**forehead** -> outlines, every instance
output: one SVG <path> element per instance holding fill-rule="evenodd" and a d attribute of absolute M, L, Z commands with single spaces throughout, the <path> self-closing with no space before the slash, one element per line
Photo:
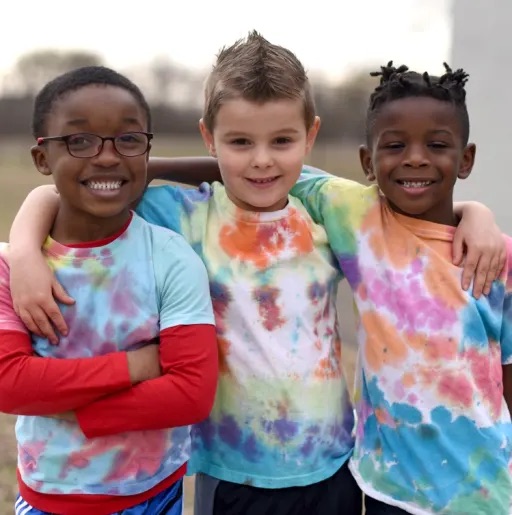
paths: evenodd
<path fill-rule="evenodd" d="M 300 99 L 286 99 L 272 100 L 261 102 L 250 101 L 242 98 L 236 98 L 224 102 L 220 107 L 216 116 L 215 124 L 215 128 L 220 131 L 236 131 L 252 133 L 261 131 L 266 132 L 272 132 L 280 130 L 286 127 L 292 128 L 298 130 L 305 130 L 306 121 L 305 123 L 304 102 Z"/>
<path fill-rule="evenodd" d="M 120 87 L 107 85 L 89 85 L 66 93 L 56 100 L 47 118 L 48 127 L 65 124 L 87 124 L 130 123 L 137 123 L 144 129 L 147 124 L 147 117 L 145 111 L 132 93 Z"/>
<path fill-rule="evenodd" d="M 384 104 L 380 109 L 375 119 L 373 132 L 376 134 L 389 130 L 398 130 L 408 132 L 414 132 L 420 130 L 448 130 L 459 136 L 461 132 L 461 126 L 456 107 L 452 103 L 428 97 L 409 97 L 391 101 Z"/>

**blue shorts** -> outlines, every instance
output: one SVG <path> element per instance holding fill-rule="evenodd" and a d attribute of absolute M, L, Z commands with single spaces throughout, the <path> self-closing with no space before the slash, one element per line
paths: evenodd
<path fill-rule="evenodd" d="M 181 479 L 157 495 L 140 504 L 112 514 L 113 515 L 182 515 L 183 503 L 183 482 Z M 20 496 L 18 496 L 15 503 L 15 515 L 59 515 L 41 511 L 31 506 Z"/>

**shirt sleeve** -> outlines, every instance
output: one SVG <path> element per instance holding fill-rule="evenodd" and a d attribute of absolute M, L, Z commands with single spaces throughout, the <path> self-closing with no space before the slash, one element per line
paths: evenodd
<path fill-rule="evenodd" d="M 9 268 L 0 251 L 0 411 L 13 414 L 36 415 L 46 415 L 76 409 L 101 397 L 131 387 L 127 358 L 125 353 L 113 353 L 97 357 L 74 359 L 43 358 L 34 355 L 30 335 L 15 311 L 12 302 L 9 284 Z"/>
<path fill-rule="evenodd" d="M 136 209 L 137 214 L 150 223 L 156 225 L 173 230 L 184 237 L 190 242 L 194 238 L 193 221 L 201 211 L 207 208 L 208 201 L 211 196 L 211 189 L 210 185 L 205 183 L 198 188 L 189 188 L 171 185 L 156 186 L 148 187 Z"/>
<path fill-rule="evenodd" d="M 84 434 L 89 438 L 109 435 L 130 431 L 153 430 L 184 426 L 200 422 L 208 416 L 214 402 L 218 373 L 218 356 L 215 329 L 213 325 L 185 325 L 164 329 L 160 334 L 160 347 L 161 363 L 163 375 L 159 378 L 140 383 L 128 390 L 97 401 L 81 409 L 76 412 L 78 422 Z"/>
<path fill-rule="evenodd" d="M 367 212 L 378 203 L 379 199 L 377 186 L 365 186 L 357 182 L 330 175 L 323 171 L 310 167 L 304 167 L 300 177 L 290 193 L 299 199 L 315 222 L 324 226 L 332 249 L 337 256 L 354 255 L 357 249 L 356 245 L 357 233 Z"/>
<path fill-rule="evenodd" d="M 204 263 L 185 240 L 177 234 L 169 238 L 165 238 L 161 243 L 155 239 L 153 250 L 154 267 L 159 304 L 160 320 L 160 330 L 179 325 L 200 324 L 214 324 L 214 318 L 207 272 Z"/>
<path fill-rule="evenodd" d="M 507 263 L 503 272 L 505 284 L 505 289 L 504 310 L 502 319 L 501 342 L 501 359 L 503 365 L 512 365 L 512 238 L 506 236 L 505 238 L 507 250 Z"/>

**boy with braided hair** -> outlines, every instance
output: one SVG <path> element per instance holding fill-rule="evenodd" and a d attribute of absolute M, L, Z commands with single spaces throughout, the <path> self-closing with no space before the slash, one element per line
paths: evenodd
<path fill-rule="evenodd" d="M 508 260 L 500 278 L 493 283 L 489 296 L 476 299 L 460 288 L 460 270 L 451 263 L 451 246 L 458 221 L 453 209 L 453 192 L 456 180 L 468 178 L 474 163 L 475 144 L 468 144 L 469 120 L 465 99 L 468 74 L 461 69 L 454 71 L 445 63 L 445 73 L 439 77 L 409 71 L 406 66 L 394 67 L 391 62 L 372 75 L 380 77 L 380 83 L 371 96 L 367 116 L 367 142 L 359 151 L 366 178 L 378 184 L 368 188 L 336 178 L 307 177 L 294 190 L 317 222 L 324 224 L 332 247 L 354 293 L 358 311 L 360 347 L 356 394 L 357 422 L 355 448 L 349 466 L 366 497 L 366 515 L 451 513 L 509 515 L 512 495 L 511 465 L 512 428 L 508 405 L 512 406 L 512 321 L 511 240 L 507 237 Z"/>

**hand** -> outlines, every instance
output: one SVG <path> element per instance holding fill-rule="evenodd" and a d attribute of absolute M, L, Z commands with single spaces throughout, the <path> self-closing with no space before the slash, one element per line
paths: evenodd
<path fill-rule="evenodd" d="M 505 241 L 501 232 L 495 221 L 493 213 L 484 205 L 476 202 L 470 202 L 464 209 L 463 216 L 455 233 L 453 244 L 453 263 L 458 266 L 462 264 L 465 253 L 464 267 L 462 278 L 462 288 L 466 291 L 469 287 L 473 278 L 473 296 L 478 299 L 482 293 L 489 294 L 493 281 L 499 277 L 506 261 L 506 252 Z"/>
<path fill-rule="evenodd" d="M 68 295 L 52 273 L 42 253 L 38 252 L 30 256 L 17 256 L 11 253 L 8 257 L 10 269 L 10 286 L 14 309 L 30 332 L 47 338 L 53 344 L 58 344 L 56 330 L 61 334 L 66 335 L 68 330 L 64 319 L 60 311 L 56 301 L 69 305 L 74 303 L 73 299 Z"/>
<path fill-rule="evenodd" d="M 140 382 L 160 377 L 162 374 L 160 363 L 158 339 L 155 339 L 148 343 L 148 344 L 141 348 L 127 353 L 128 365 L 132 384 L 136 384 Z"/>

